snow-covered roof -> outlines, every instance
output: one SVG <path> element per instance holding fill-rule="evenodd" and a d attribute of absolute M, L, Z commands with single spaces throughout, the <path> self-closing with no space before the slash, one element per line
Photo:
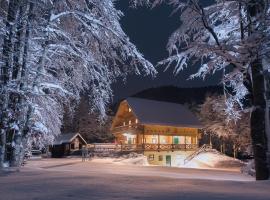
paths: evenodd
<path fill-rule="evenodd" d="M 202 126 L 198 119 L 186 106 L 180 104 L 158 101 L 139 98 L 130 97 L 126 99 L 128 104 L 131 108 L 141 124 L 146 124 L 161 125 L 181 127 L 192 127 L 201 128 Z"/>
<path fill-rule="evenodd" d="M 62 134 L 55 138 L 53 145 L 60 145 L 65 143 L 69 143 L 70 142 L 78 136 L 80 137 L 85 144 L 87 144 L 87 143 L 79 133 L 65 133 L 67 134 Z"/>

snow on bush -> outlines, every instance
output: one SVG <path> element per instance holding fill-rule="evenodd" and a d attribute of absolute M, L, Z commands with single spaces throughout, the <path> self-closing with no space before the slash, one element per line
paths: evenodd
<path fill-rule="evenodd" d="M 241 168 L 241 172 L 245 174 L 252 175 L 250 176 L 255 176 L 255 172 L 256 174 L 255 169 L 255 165 L 254 160 L 250 160 L 246 165 Z"/>
<path fill-rule="evenodd" d="M 9 167 L 9 163 L 8 162 L 4 162 L 3 164 L 3 168 L 8 168 Z"/>

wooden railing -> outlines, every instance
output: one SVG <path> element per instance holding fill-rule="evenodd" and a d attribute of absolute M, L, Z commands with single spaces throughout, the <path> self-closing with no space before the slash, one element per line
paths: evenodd
<path fill-rule="evenodd" d="M 163 151 L 168 150 L 166 151 L 173 150 L 171 151 L 176 150 L 193 150 L 198 148 L 198 145 L 196 144 L 146 144 L 142 145 L 144 146 L 143 150 L 149 150 L 153 151 L 151 150 Z"/>
<path fill-rule="evenodd" d="M 121 149 L 119 150 L 124 151 L 132 151 L 137 150 L 137 145 L 135 144 L 124 144 L 120 145 L 120 147 Z"/>
<path fill-rule="evenodd" d="M 97 143 L 92 146 L 92 150 L 96 152 L 116 151 L 165 151 L 184 150 L 194 150 L 198 149 L 198 145 L 196 144 L 148 144 L 150 143 L 135 145 L 137 144 L 97 144 Z"/>
<path fill-rule="evenodd" d="M 142 150 L 147 151 L 165 151 L 182 150 L 194 150 L 198 148 L 198 145 L 196 144 L 151 144 L 147 143 L 145 144 L 138 145 L 132 144 L 134 145 L 128 144 L 124 144 L 120 145 L 122 151 Z"/>

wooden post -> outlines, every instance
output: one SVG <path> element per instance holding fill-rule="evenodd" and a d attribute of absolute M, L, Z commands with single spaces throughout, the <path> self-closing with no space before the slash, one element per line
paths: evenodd
<path fill-rule="evenodd" d="M 160 134 L 158 134 L 158 152 L 160 148 Z"/>
<path fill-rule="evenodd" d="M 171 136 L 171 143 L 172 153 L 174 151 L 174 147 L 173 136 Z"/>
<path fill-rule="evenodd" d="M 143 136 L 142 147 L 144 151 L 145 148 L 145 135 L 143 131 Z"/>
<path fill-rule="evenodd" d="M 137 133 L 136 136 L 136 145 L 135 145 L 137 150 L 138 150 L 139 142 L 139 135 L 141 134 Z"/>
<path fill-rule="evenodd" d="M 184 140 L 185 144 L 185 151 L 186 149 L 186 145 L 187 147 L 186 142 L 186 135 L 185 137 L 185 142 Z"/>

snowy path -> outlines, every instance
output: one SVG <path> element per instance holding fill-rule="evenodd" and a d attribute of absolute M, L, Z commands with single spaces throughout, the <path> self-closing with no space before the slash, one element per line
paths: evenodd
<path fill-rule="evenodd" d="M 60 160 L 52 160 L 32 161 L 19 173 L 13 173 L 3 176 L 0 175 L 0 200 L 41 200 L 82 199 L 97 200 L 95 199 L 108 200 L 149 199 L 162 200 L 218 200 L 222 199 L 239 200 L 268 200 L 270 196 L 270 182 L 255 182 L 249 177 L 234 171 L 201 170 L 195 169 L 184 169 L 149 166 L 145 167 L 139 166 L 128 166 L 105 163 L 91 162 L 82 163 L 77 159 L 64 159 Z"/>

